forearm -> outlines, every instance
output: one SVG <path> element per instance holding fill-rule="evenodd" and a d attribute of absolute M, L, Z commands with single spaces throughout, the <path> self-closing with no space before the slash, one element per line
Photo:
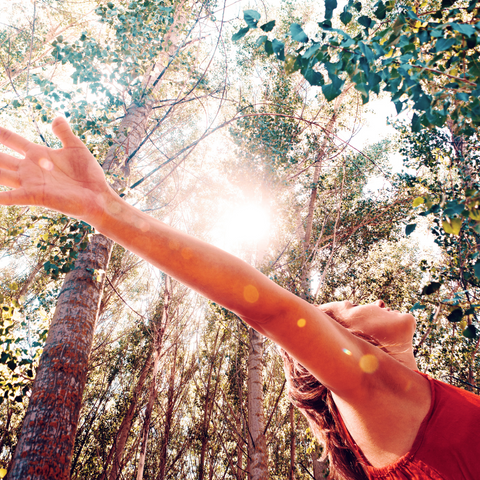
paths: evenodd
<path fill-rule="evenodd" d="M 159 221 L 131 206 L 113 194 L 103 196 L 102 214 L 87 220 L 100 232 L 204 296 L 225 307 L 241 316 L 257 322 L 262 322 L 278 312 L 286 292 L 258 271 L 243 261 L 209 244 L 177 230 Z"/>

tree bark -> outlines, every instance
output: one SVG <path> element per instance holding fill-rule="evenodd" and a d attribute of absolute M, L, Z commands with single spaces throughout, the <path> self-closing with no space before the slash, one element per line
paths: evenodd
<path fill-rule="evenodd" d="M 312 455 L 313 471 L 315 480 L 322 480 L 326 478 L 327 478 L 327 469 L 328 463 L 325 459 L 325 461 L 321 461 L 314 450 L 311 455 Z"/>
<path fill-rule="evenodd" d="M 249 329 L 249 341 L 248 374 L 248 417 L 249 439 L 249 474 L 250 480 L 264 480 L 268 478 L 268 463 L 265 432 L 265 424 L 263 408 L 263 379 L 262 375 L 263 365 L 263 336 L 250 327 Z"/>
<path fill-rule="evenodd" d="M 335 100 L 333 113 L 325 129 L 325 135 L 315 157 L 314 171 L 313 176 L 313 186 L 310 195 L 308 211 L 306 219 L 306 223 L 305 234 L 303 242 L 303 257 L 302 266 L 300 274 L 301 297 L 307 301 L 311 298 L 309 282 L 310 267 L 310 263 L 312 252 L 310 248 L 311 244 L 314 214 L 318 190 L 318 183 L 322 167 L 323 161 L 327 152 L 327 145 L 328 141 L 337 121 L 338 111 L 345 95 L 348 90 L 348 88 Z"/>
<path fill-rule="evenodd" d="M 132 400 L 116 435 L 108 456 L 105 462 L 103 473 L 99 476 L 99 480 L 103 480 L 107 477 L 109 466 L 114 461 L 110 473 L 109 479 L 116 479 L 120 470 L 122 462 L 125 445 L 130 431 L 132 422 L 137 406 L 138 400 L 151 367 L 151 355 L 149 355 L 142 369 L 137 383 L 133 392 Z"/>
<path fill-rule="evenodd" d="M 172 422 L 175 405 L 175 385 L 176 363 L 176 349 L 175 349 L 171 372 L 170 373 L 169 384 L 167 396 L 167 406 L 165 414 L 164 430 L 162 438 L 161 451 L 158 480 L 164 480 L 166 471 L 167 457 L 167 449 L 170 437 L 170 434 L 172 426 Z"/>
<path fill-rule="evenodd" d="M 67 275 L 62 288 L 52 324 L 40 362 L 26 415 L 8 476 L 8 480 L 62 480 L 68 478 L 73 451 L 74 442 L 88 366 L 88 361 L 104 285 L 104 277 L 98 283 L 94 278 L 94 271 L 106 272 L 114 242 L 102 235 L 95 235 L 85 250 L 79 253 L 74 270 Z M 118 190 L 125 186 L 130 167 L 128 161 L 130 154 L 136 150 L 145 136 L 146 127 L 154 105 L 150 96 L 141 104 L 133 103 L 122 120 L 114 143 L 107 153 L 103 166 L 104 171 L 120 172 L 124 177 L 117 177 L 114 187 Z"/>
<path fill-rule="evenodd" d="M 136 480 L 142 480 L 145 464 L 148 441 L 149 431 L 154 402 L 155 400 L 157 391 L 156 386 L 156 379 L 158 372 L 160 361 L 160 357 L 163 341 L 163 336 L 169 322 L 168 307 L 169 309 L 170 291 L 169 287 L 170 283 L 169 278 L 167 275 L 165 281 L 163 308 L 160 324 L 155 325 L 154 352 L 152 376 L 150 385 L 148 401 L 145 413 L 145 417 L 141 437 L 141 447 Z"/>
<path fill-rule="evenodd" d="M 89 245 L 89 248 L 81 253 L 75 264 L 75 269 L 67 274 L 58 301 L 57 306 L 39 366 L 28 408 L 22 427 L 19 442 L 16 448 L 11 469 L 7 478 L 13 480 L 54 479 L 62 480 L 69 478 L 70 466 L 83 392 L 87 376 L 88 361 L 104 284 L 104 275 L 97 276 L 94 271 L 104 270 L 109 261 L 113 242 L 102 235 L 94 235 Z"/>
<path fill-rule="evenodd" d="M 290 480 L 295 480 L 295 473 L 296 451 L 296 439 L 295 430 L 294 411 L 294 407 L 291 403 L 289 407 L 290 425 L 291 434 L 290 445 Z"/>

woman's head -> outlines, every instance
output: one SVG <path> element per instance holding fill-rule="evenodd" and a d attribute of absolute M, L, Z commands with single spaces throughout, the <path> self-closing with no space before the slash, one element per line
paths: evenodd
<path fill-rule="evenodd" d="M 353 451 L 354 449 L 343 430 L 338 411 L 329 390 L 323 385 L 306 369 L 286 352 L 282 351 L 289 396 L 292 402 L 306 417 L 314 434 L 324 445 L 324 455 L 329 457 L 335 478 L 356 479 L 368 478 Z M 372 304 L 359 306 L 349 302 L 335 302 L 318 306 L 321 310 L 350 331 L 354 335 L 380 348 L 412 368 L 416 368 L 415 360 L 413 356 L 412 341 L 415 325 L 413 316 L 388 309 L 380 299 Z"/>
<path fill-rule="evenodd" d="M 365 334 L 367 338 L 372 338 L 379 344 L 387 348 L 390 355 L 409 368 L 417 370 L 416 362 L 414 357 L 412 340 L 416 327 L 416 321 L 410 313 L 402 313 L 398 311 L 389 309 L 381 299 L 376 302 L 364 305 L 356 305 L 348 301 L 327 303 L 319 306 L 318 308 L 359 337 L 358 333 Z"/>

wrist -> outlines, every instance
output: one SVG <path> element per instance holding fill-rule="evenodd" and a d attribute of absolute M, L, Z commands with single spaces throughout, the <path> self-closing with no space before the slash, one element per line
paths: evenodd
<path fill-rule="evenodd" d="M 149 217 L 134 207 L 125 202 L 112 188 L 108 187 L 108 190 L 99 195 L 97 199 L 98 210 L 92 213 L 86 221 L 91 225 L 99 232 L 120 243 L 118 236 L 123 236 L 126 226 L 128 229 L 139 230 L 144 232 L 149 229 L 146 227 Z"/>

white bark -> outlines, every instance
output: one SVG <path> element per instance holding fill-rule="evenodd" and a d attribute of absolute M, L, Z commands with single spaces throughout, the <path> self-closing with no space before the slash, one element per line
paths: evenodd
<path fill-rule="evenodd" d="M 249 476 L 250 480 L 264 480 L 268 478 L 268 461 L 265 434 L 265 423 L 263 407 L 263 336 L 250 327 L 249 330 L 249 341 L 248 376 L 248 417 L 249 439 Z"/>

